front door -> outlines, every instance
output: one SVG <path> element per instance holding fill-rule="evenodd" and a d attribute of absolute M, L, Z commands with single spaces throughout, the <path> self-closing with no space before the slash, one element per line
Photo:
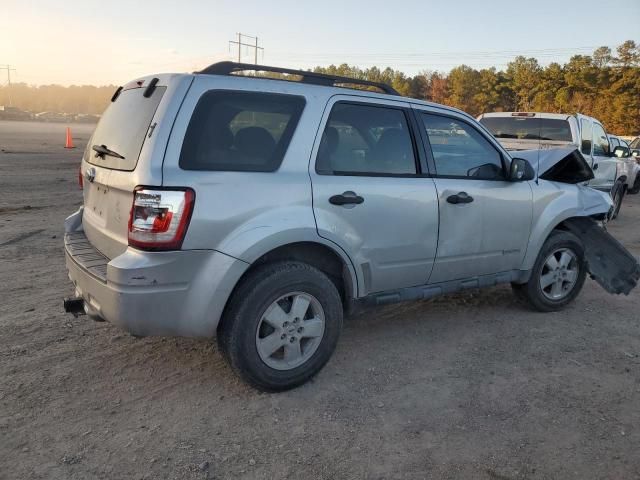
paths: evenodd
<path fill-rule="evenodd" d="M 359 296 L 372 293 L 425 284 L 431 271 L 436 251 L 438 230 L 438 201 L 433 180 L 420 175 L 419 155 L 410 126 L 410 110 L 405 102 L 378 100 L 355 96 L 336 96 L 331 100 L 325 112 L 318 143 L 315 147 L 310 164 L 313 194 L 313 207 L 319 235 L 337 244 L 349 255 L 362 281 Z"/>
<path fill-rule="evenodd" d="M 439 202 L 440 224 L 437 256 L 429 283 L 435 283 L 515 270 L 520 268 L 526 252 L 532 222 L 532 190 L 528 182 L 512 182 L 507 180 L 507 158 L 486 135 L 462 117 L 450 116 L 418 109 L 417 116 L 435 174 L 435 181 Z"/>

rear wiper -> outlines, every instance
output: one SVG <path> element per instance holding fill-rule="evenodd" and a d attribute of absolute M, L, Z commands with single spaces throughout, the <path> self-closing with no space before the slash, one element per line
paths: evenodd
<path fill-rule="evenodd" d="M 93 145 L 92 148 L 96 152 L 96 157 L 100 157 L 104 158 L 104 156 L 110 156 L 115 157 L 121 159 L 125 159 L 125 157 L 112 150 L 111 150 L 105 145 Z"/>

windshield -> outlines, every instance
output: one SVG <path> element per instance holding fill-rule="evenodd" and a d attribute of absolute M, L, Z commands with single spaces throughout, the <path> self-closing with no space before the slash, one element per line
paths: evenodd
<path fill-rule="evenodd" d="M 496 138 L 557 141 L 562 141 L 571 142 L 572 138 L 570 126 L 568 120 L 558 119 L 549 119 L 526 117 L 486 117 L 479 120 L 483 125 L 491 131 Z"/>
<path fill-rule="evenodd" d="M 630 147 L 632 149 L 640 149 L 640 137 L 637 137 L 631 142 Z"/>
<path fill-rule="evenodd" d="M 136 88 L 122 91 L 115 101 L 108 106 L 96 128 L 85 152 L 85 160 L 95 165 L 112 169 L 130 171 L 134 170 L 151 121 L 159 104 L 166 87 L 156 87 L 151 96 L 147 98 L 143 96 L 145 88 Z M 94 145 L 113 152 L 119 156 L 99 154 L 92 147 Z"/>

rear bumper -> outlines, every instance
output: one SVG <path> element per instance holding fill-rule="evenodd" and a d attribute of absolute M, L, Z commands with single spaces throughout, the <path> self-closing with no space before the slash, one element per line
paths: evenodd
<path fill-rule="evenodd" d="M 80 229 L 65 235 L 66 264 L 69 276 L 76 289 L 76 295 L 84 300 L 87 312 L 91 316 L 108 321 L 133 334 L 143 336 L 158 335 L 198 337 L 213 337 L 225 305 L 236 283 L 249 265 L 239 260 L 216 251 L 204 250 L 158 252 L 145 252 L 130 248 L 116 258 L 102 260 L 106 265 L 100 267 L 100 253 L 89 251 L 93 248 L 87 240 L 80 250 L 78 245 L 84 235 Z"/>

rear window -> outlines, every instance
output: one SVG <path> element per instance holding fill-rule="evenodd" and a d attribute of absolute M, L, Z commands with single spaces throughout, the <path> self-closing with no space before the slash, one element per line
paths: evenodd
<path fill-rule="evenodd" d="M 152 119 L 167 87 L 156 87 L 149 98 L 142 96 L 146 88 L 138 88 L 123 90 L 114 102 L 110 104 L 102 116 L 85 151 L 85 160 L 95 165 L 112 169 L 130 171 L 134 170 Z M 124 158 L 106 155 L 96 156 L 92 148 L 93 145 L 103 145 Z"/>
<path fill-rule="evenodd" d="M 186 133 L 179 160 L 180 167 L 187 170 L 242 171 L 270 172 L 278 169 L 286 152 L 304 107 L 305 101 L 303 97 L 279 94 L 248 92 L 218 91 L 209 91 L 201 97 L 192 116 Z"/>
<path fill-rule="evenodd" d="M 507 139 L 543 140 L 552 141 L 562 141 L 571 142 L 572 138 L 570 126 L 568 120 L 556 119 L 547 119 L 531 117 L 484 117 L 480 121 L 485 127 L 491 131 L 496 138 Z"/>

